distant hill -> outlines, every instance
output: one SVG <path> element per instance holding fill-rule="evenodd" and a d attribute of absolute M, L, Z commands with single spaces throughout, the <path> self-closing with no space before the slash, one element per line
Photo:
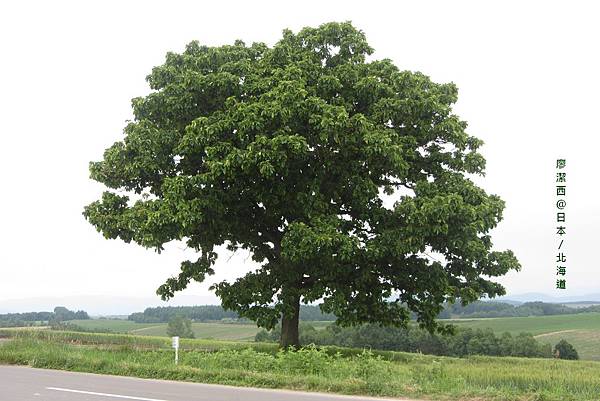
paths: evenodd
<path fill-rule="evenodd" d="M 543 293 L 531 292 L 532 293 L 512 294 L 501 297 L 494 298 L 495 301 L 505 302 L 514 301 L 523 303 L 526 302 L 537 302 L 556 303 L 563 304 L 567 303 L 596 302 L 600 299 L 600 293 L 593 293 L 582 295 L 560 296 L 547 295 Z"/>
<path fill-rule="evenodd" d="M 586 308 L 592 306 L 596 306 L 600 305 L 600 301 L 582 301 L 578 302 L 567 302 L 562 304 L 564 305 L 573 308 L 579 309 L 582 308 Z"/>
<path fill-rule="evenodd" d="M 487 302 L 500 302 L 508 304 L 515 306 L 519 306 L 526 302 L 510 299 L 498 298 L 497 299 L 491 300 L 484 300 Z"/>

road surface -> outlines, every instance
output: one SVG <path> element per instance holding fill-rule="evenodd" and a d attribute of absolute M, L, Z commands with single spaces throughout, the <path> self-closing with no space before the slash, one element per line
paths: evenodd
<path fill-rule="evenodd" d="M 334 401 L 391 400 L 356 396 L 346 396 L 278 390 L 260 389 L 169 381 L 80 373 L 15 366 L 0 366 L 0 401 L 195 401 Z"/>

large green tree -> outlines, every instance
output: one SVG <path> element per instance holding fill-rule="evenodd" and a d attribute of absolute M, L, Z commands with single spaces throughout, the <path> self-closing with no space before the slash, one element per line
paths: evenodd
<path fill-rule="evenodd" d="M 376 321 L 388 325 L 406 325 L 411 310 L 416 313 L 421 326 L 442 332 L 449 328 L 434 321 L 444 302 L 459 299 L 463 302 L 504 294 L 504 287 L 490 280 L 520 266 L 511 251 L 493 251 L 489 232 L 502 219 L 503 200 L 477 187 L 467 175 L 484 173 L 485 160 L 477 150 L 483 142 L 465 132 L 466 126 L 451 110 L 458 97 L 455 84 L 437 84 L 421 73 L 400 70 L 390 59 L 366 61 L 372 51 L 363 34 L 349 23 L 328 23 L 315 28 L 303 28 L 297 35 L 287 29 L 273 47 L 260 43 L 208 47 L 192 41 L 181 54 L 168 53 L 164 64 L 153 69 L 147 80 L 153 92 L 132 100 L 135 119 L 124 128 L 124 138 L 106 150 L 102 161 L 90 163 L 91 178 L 113 189 L 85 208 L 84 215 L 106 238 L 117 238 L 161 251 L 165 243 L 181 239 L 198 252 L 198 259 L 182 263 L 179 275 L 168 279 L 156 292 L 164 299 L 213 273 L 217 246 L 248 250 L 260 267 L 233 282 L 221 282 L 212 287 L 225 306 L 269 329 L 282 320 L 281 346 L 298 345 L 299 304 L 321 301 L 323 311 L 336 313 L 342 325 Z M 397 197 L 393 207 L 384 203 L 384 194 Z"/>

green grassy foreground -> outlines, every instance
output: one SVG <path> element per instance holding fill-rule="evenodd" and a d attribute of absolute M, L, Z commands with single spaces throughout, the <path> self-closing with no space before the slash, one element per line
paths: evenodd
<path fill-rule="evenodd" d="M 409 397 L 454 400 L 506 400 L 551 401 L 600 400 L 600 363 L 592 362 L 518 358 L 476 357 L 463 359 L 394 352 L 372 352 L 342 348 L 305 349 L 295 353 L 279 352 L 274 344 L 257 344 L 208 340 L 186 340 L 182 342 L 183 350 L 180 355 L 180 365 L 175 366 L 168 338 L 124 335 L 24 330 L 0 330 L 0 337 L 12 338 L 0 344 L 0 363 L 29 365 L 35 367 L 131 376 L 260 387 L 319 391 L 380 396 L 405 396 Z"/>

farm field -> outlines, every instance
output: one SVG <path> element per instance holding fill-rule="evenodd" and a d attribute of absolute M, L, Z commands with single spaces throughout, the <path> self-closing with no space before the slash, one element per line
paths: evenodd
<path fill-rule="evenodd" d="M 261 330 L 252 323 L 222 323 L 214 322 L 204 323 L 196 322 L 191 325 L 196 338 L 228 340 L 237 341 L 253 341 L 256 334 Z M 77 325 L 90 330 L 109 330 L 121 333 L 128 333 L 147 336 L 166 336 L 167 323 L 138 323 L 126 320 L 94 319 L 89 320 L 75 320 L 71 322 Z M 325 321 L 312 321 L 308 323 L 318 330 L 323 329 L 333 322 Z"/>
<path fill-rule="evenodd" d="M 87 329 L 92 330 L 110 330 L 116 332 L 122 332 L 124 333 L 133 330 L 156 326 L 156 324 L 148 323 L 137 323 L 132 321 L 119 319 L 90 319 L 88 320 L 75 320 L 69 321 L 72 323 Z"/>
<path fill-rule="evenodd" d="M 229 340 L 238 341 L 253 341 L 256 334 L 260 329 L 253 324 L 218 323 L 192 323 L 192 329 L 196 338 Z M 160 336 L 167 336 L 167 324 L 158 324 L 147 327 L 130 330 L 129 333 L 137 335 Z"/>
<path fill-rule="evenodd" d="M 490 328 L 498 334 L 507 331 L 514 335 L 524 332 L 532 333 L 538 340 L 554 345 L 561 339 L 565 339 L 576 347 L 581 359 L 588 360 L 600 360 L 600 313 L 580 313 L 582 314 L 521 317 L 493 318 L 461 319 L 444 320 L 460 327 L 481 328 Z M 196 338 L 238 341 L 253 341 L 254 337 L 259 330 L 254 324 L 230 323 L 218 323 L 193 323 L 192 327 Z M 115 332 L 128 333 L 146 336 L 166 336 L 167 323 L 138 323 L 126 320 L 96 319 L 89 320 L 76 320 L 72 322 L 82 327 L 92 330 L 96 329 L 100 330 L 107 329 Z M 312 321 L 308 323 L 318 330 L 323 329 L 332 322 L 326 321 Z"/>
<path fill-rule="evenodd" d="M 71 322 L 86 329 L 97 330 L 107 329 L 115 332 L 128 333 L 147 336 L 167 336 L 167 323 L 139 323 L 125 320 L 92 319 L 88 320 L 75 320 Z M 210 338 L 226 340 L 245 341 L 253 341 L 256 334 L 260 329 L 253 324 L 223 323 L 192 323 L 192 329 L 196 338 Z"/>
<path fill-rule="evenodd" d="M 461 327 L 482 328 L 490 328 L 496 333 L 509 332 L 512 334 L 518 334 L 521 332 L 528 332 L 534 335 L 542 334 L 559 331 L 584 329 L 582 330 L 600 330 L 600 313 L 579 313 L 581 314 L 519 317 L 493 318 L 469 319 L 452 319 L 448 321 Z"/>
<path fill-rule="evenodd" d="M 495 333 L 509 332 L 514 335 L 523 332 L 530 332 L 540 341 L 555 345 L 560 339 L 564 339 L 574 345 L 578 352 L 581 359 L 592 360 L 600 360 L 600 313 L 580 313 L 582 314 L 542 316 L 474 319 L 452 319 L 452 323 L 460 327 L 483 328 L 491 328 Z"/>
<path fill-rule="evenodd" d="M 507 331 L 514 335 L 524 332 L 532 333 L 538 340 L 554 345 L 561 339 L 565 339 L 576 347 L 581 359 L 588 360 L 600 360 L 600 313 L 580 313 L 582 314 L 543 316 L 494 318 L 460 319 L 446 320 L 460 327 L 481 328 L 490 328 L 498 334 Z M 253 341 L 254 337 L 259 330 L 254 324 L 230 323 L 193 323 L 192 327 L 196 338 L 238 341 Z M 108 329 L 115 332 L 128 333 L 146 336 L 166 336 L 167 323 L 137 323 L 125 320 L 93 319 L 89 320 L 76 320 L 71 322 L 88 329 Z M 332 322 L 326 321 L 307 322 L 318 330 L 323 329 Z"/>
<path fill-rule="evenodd" d="M 183 341 L 179 365 L 174 364 L 169 339 L 163 337 L 24 330 L 0 330 L 0 336 L 11 338 L 0 345 L 0 363 L 27 365 L 34 367 L 131 376 L 258 387 L 279 388 L 363 395 L 422 398 L 443 400 L 514 401 L 598 401 L 598 389 L 600 385 L 600 362 L 508 357 L 476 357 L 460 358 L 440 357 L 399 352 L 379 352 L 337 347 L 307 348 L 297 352 L 279 352 L 275 344 L 267 344 L 196 339 Z"/>

